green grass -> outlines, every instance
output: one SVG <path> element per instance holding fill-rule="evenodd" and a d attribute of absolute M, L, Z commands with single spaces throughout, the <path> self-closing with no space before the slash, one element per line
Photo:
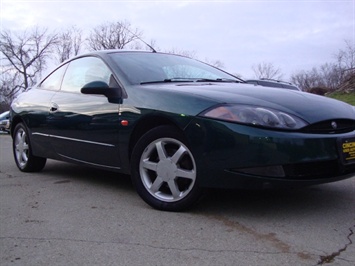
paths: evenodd
<path fill-rule="evenodd" d="M 346 93 L 344 92 L 333 92 L 335 93 L 328 94 L 327 97 L 328 97 L 340 100 L 355 106 L 355 92 Z"/>

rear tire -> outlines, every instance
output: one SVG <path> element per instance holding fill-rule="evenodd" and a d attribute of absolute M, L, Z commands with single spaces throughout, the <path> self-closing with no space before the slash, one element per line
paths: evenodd
<path fill-rule="evenodd" d="M 139 139 L 132 152 L 131 169 L 132 180 L 136 188 L 137 192 L 144 201 L 154 208 L 166 211 L 180 211 L 190 207 L 198 200 L 201 194 L 201 190 L 198 185 L 197 178 L 197 169 L 193 154 L 188 147 L 183 136 L 175 127 L 169 126 L 161 126 L 151 130 L 145 134 Z"/>
<path fill-rule="evenodd" d="M 29 138 L 27 129 L 23 123 L 18 123 L 15 128 L 13 135 L 13 152 L 15 161 L 17 166 L 21 171 L 26 172 L 36 172 L 41 171 L 44 167 L 46 163 L 46 158 L 37 157 L 32 154 L 32 149 Z"/>

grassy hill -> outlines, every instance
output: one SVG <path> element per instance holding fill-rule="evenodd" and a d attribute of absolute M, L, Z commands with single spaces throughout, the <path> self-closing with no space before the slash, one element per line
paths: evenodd
<path fill-rule="evenodd" d="M 349 74 L 344 80 L 343 84 L 335 91 L 326 95 L 326 96 L 340 100 L 348 103 L 354 106 L 355 106 L 355 69 L 353 68 L 354 69 L 349 69 Z"/>
<path fill-rule="evenodd" d="M 348 103 L 355 106 L 355 91 L 351 91 L 353 92 L 336 92 L 329 94 L 325 95 L 328 97 L 340 100 Z"/>

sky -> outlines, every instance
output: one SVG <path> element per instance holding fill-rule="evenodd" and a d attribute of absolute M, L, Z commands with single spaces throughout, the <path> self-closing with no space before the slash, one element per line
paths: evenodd
<path fill-rule="evenodd" d="M 269 63 L 282 71 L 284 81 L 289 81 L 290 76 L 301 71 L 307 71 L 326 63 L 335 62 L 335 56 L 341 49 L 345 49 L 346 40 L 355 46 L 355 0 L 261 0 L 253 1 L 241 0 L 167 1 L 139 1 L 101 0 L 97 1 L 83 0 L 48 0 L 44 1 L 24 0 L 0 0 L 0 29 L 20 32 L 35 26 L 43 27 L 55 31 L 64 30 L 74 25 L 87 33 L 94 27 L 107 22 L 128 21 L 133 28 L 137 28 L 143 32 L 143 39 L 149 43 L 154 40 L 156 46 L 162 51 L 172 50 L 189 51 L 202 61 L 209 61 L 218 60 L 222 62 L 225 70 L 231 73 L 240 75 L 243 79 L 254 78 L 253 66 L 262 63 Z"/>

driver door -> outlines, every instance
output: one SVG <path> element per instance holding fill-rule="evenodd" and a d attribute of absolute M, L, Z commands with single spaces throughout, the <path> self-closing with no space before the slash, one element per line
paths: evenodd
<path fill-rule="evenodd" d="M 86 84 L 93 81 L 102 81 L 108 84 L 112 73 L 105 63 L 100 58 L 94 57 L 83 57 L 70 62 L 63 79 L 61 90 L 56 93 L 52 98 L 50 112 L 48 122 L 50 126 L 53 139 L 53 145 L 57 154 L 66 160 L 79 162 L 109 168 L 120 169 L 119 146 L 118 133 L 119 127 L 118 104 L 109 103 L 106 97 L 101 95 L 87 95 L 80 92 L 81 88 Z"/>

